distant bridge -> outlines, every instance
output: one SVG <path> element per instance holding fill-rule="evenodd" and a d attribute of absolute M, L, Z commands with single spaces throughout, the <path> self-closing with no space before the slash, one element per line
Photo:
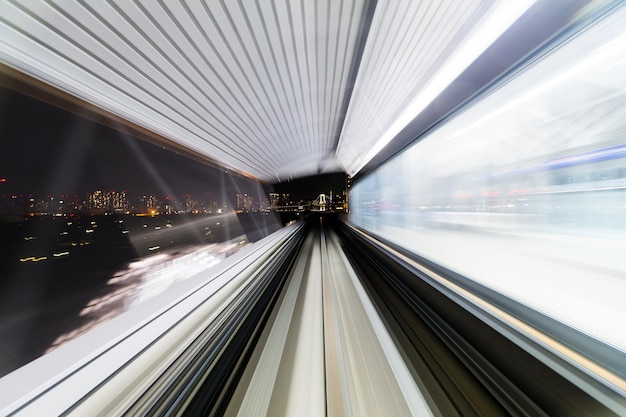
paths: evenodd
<path fill-rule="evenodd" d="M 325 194 L 320 194 L 312 204 L 313 208 L 313 210 L 320 211 L 326 211 L 328 207 L 329 203 L 329 200 Z"/>

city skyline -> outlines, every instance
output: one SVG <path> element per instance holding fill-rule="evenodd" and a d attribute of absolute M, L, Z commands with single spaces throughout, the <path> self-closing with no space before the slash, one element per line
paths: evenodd
<path fill-rule="evenodd" d="M 303 207 L 312 205 L 312 200 L 294 198 L 288 193 L 279 193 L 273 192 L 263 195 L 251 195 L 247 193 L 237 193 L 228 200 L 218 200 L 212 199 L 198 200 L 192 194 L 183 195 L 180 199 L 173 196 L 165 195 L 146 194 L 134 197 L 128 196 L 126 192 L 96 190 L 92 192 L 86 192 L 83 196 L 77 195 L 44 195 L 40 196 L 29 194 L 0 194 L 0 215 L 21 215 L 25 216 L 44 215 L 99 214 L 109 213 L 154 215 L 163 214 L 203 214 L 220 213 L 232 210 L 243 212 L 255 212 L 288 207 Z M 346 201 L 345 193 L 340 192 L 335 194 L 333 203 L 340 206 Z"/>

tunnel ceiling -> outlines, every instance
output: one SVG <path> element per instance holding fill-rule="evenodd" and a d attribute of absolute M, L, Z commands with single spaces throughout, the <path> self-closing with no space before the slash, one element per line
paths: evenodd
<path fill-rule="evenodd" d="M 127 1 L 20 1 L 4 0 L 0 17 L 0 61 L 7 66 L 95 105 L 112 114 L 205 156 L 224 166 L 271 183 L 318 173 L 341 171 L 354 172 L 367 161 L 381 136 L 394 134 L 393 124 L 416 96 L 428 95 L 436 76 L 455 56 L 469 37 L 504 2 L 459 0 L 455 1 L 368 1 L 364 0 L 270 1 Z"/>

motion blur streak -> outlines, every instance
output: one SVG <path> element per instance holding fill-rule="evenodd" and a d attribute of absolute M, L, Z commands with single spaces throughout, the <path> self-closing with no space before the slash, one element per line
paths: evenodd
<path fill-rule="evenodd" d="M 429 133 L 420 141 L 353 187 L 351 221 L 358 226 L 474 280 L 626 352 L 626 334 L 623 330 L 626 312 L 623 296 L 626 292 L 626 181 L 626 87 L 624 51 L 626 47 L 625 11 L 622 7 L 601 24 L 587 29 L 585 35 L 564 41 L 560 47 L 504 80 L 472 105 Z"/>
<path fill-rule="evenodd" d="M 518 1 L 513 4 L 504 2 L 495 3 L 493 7 L 457 48 L 453 55 L 449 57 L 432 79 L 423 86 L 394 122 L 382 135 L 364 157 L 359 158 L 347 169 L 351 174 L 355 174 L 359 171 L 377 154 L 412 120 L 421 112 L 489 46 L 525 12 L 536 2 L 532 1 Z M 403 85 L 400 90 L 405 90 Z"/>

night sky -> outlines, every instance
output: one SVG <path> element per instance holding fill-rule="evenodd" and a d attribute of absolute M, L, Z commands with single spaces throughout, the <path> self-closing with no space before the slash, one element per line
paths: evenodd
<path fill-rule="evenodd" d="M 49 194 L 53 195 L 83 193 L 88 190 L 126 190 L 129 195 L 150 194 L 197 194 L 211 192 L 217 179 L 217 170 L 144 142 L 51 105 L 6 89 L 0 89 L 0 178 L 7 179 L 3 186 L 8 192 L 19 193 Z"/>
<path fill-rule="evenodd" d="M 84 195 L 85 191 L 102 190 L 126 191 L 129 197 L 151 194 L 172 195 L 178 198 L 184 194 L 191 194 L 198 200 L 222 200 L 219 195 L 241 193 L 259 193 L 259 187 L 251 182 L 209 166 L 132 137 L 126 134 L 12 90 L 0 87 L 0 182 L 0 194 L 71 195 Z M 345 177 L 342 173 L 295 180 L 276 185 L 276 191 L 291 193 L 293 197 L 317 196 L 324 191 L 327 195 L 331 188 L 336 192 L 345 189 Z M 271 187 L 267 188 L 262 192 L 271 192 Z"/>
<path fill-rule="evenodd" d="M 346 175 L 342 173 L 334 173 L 332 174 L 323 174 L 315 176 L 294 179 L 294 180 L 272 185 L 277 193 L 290 193 L 292 198 L 297 199 L 314 199 L 322 193 L 329 195 L 331 189 L 335 195 L 338 194 L 346 189 Z"/>

